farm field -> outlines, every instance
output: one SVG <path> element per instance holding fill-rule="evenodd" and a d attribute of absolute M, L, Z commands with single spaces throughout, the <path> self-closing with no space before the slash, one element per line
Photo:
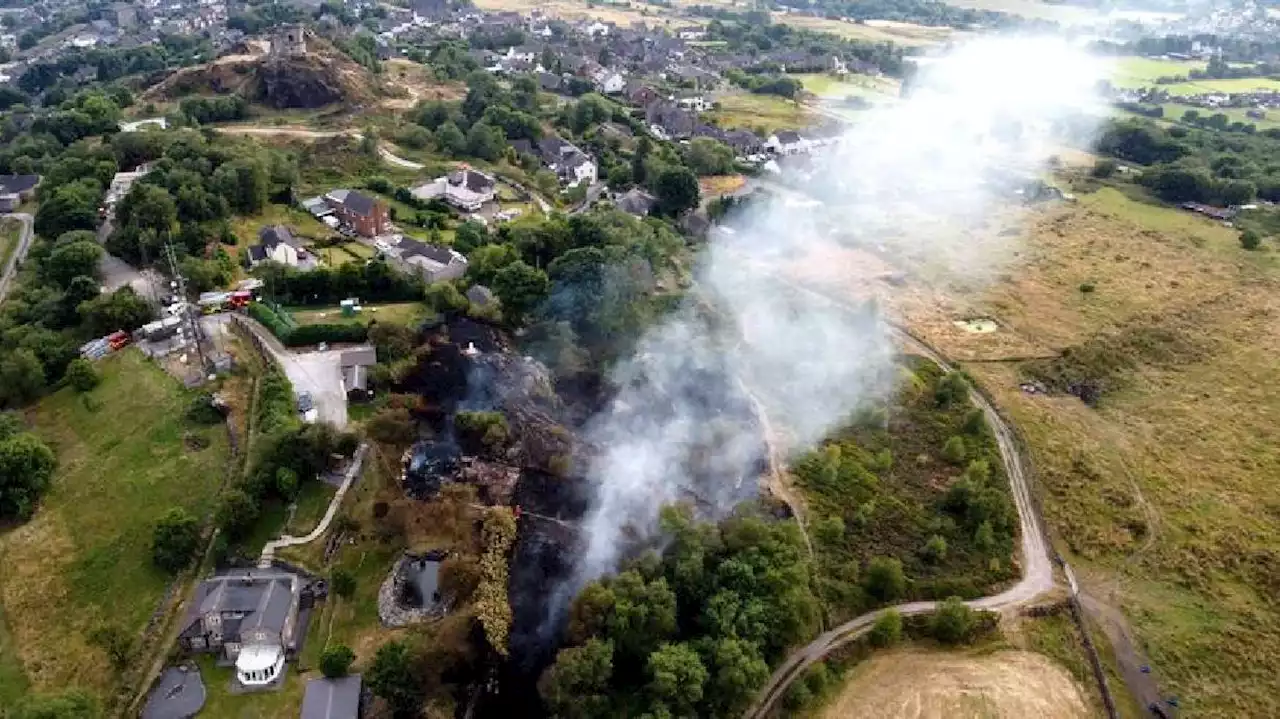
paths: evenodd
<path fill-rule="evenodd" d="M 639 3 L 618 3 L 600 4 L 571 0 L 553 0 L 546 2 L 535 0 L 480 0 L 474 4 L 483 11 L 512 11 L 526 13 L 536 9 L 549 16 L 570 20 L 587 18 L 627 26 L 638 21 L 656 27 L 685 27 L 702 23 L 689 18 L 673 17 L 669 11 Z"/>
<path fill-rule="evenodd" d="M 889 42 L 908 47 L 914 47 L 932 45 L 959 38 L 965 34 L 948 27 L 936 27 L 889 21 L 868 21 L 864 23 L 856 23 L 842 20 L 774 12 L 770 16 L 774 23 L 790 25 L 794 27 L 833 34 L 844 38 L 875 42 Z"/>
<path fill-rule="evenodd" d="M 1125 56 L 1116 59 L 1112 65 L 1112 83 L 1118 87 L 1130 88 L 1143 87 L 1155 85 L 1157 79 L 1163 77 L 1188 77 L 1191 70 L 1204 70 L 1207 64 L 1203 61 L 1190 61 L 1168 60 L 1135 56 Z"/>
<path fill-rule="evenodd" d="M 916 719 L 920 717 L 1042 717 L 1046 719 L 1087 719 L 1093 715 L 1083 697 L 1081 689 L 1067 672 L 1044 656 L 1032 652 L 1000 651 L 992 653 L 931 651 L 918 649 L 902 649 L 877 655 L 853 668 L 843 689 L 817 716 L 827 719 L 861 716 L 888 719 Z"/>
<path fill-rule="evenodd" d="M 803 83 L 805 90 L 825 99 L 842 99 L 850 95 L 866 97 L 873 100 L 899 96 L 898 82 L 890 78 L 879 78 L 863 75 L 849 74 L 844 79 L 823 73 L 806 73 L 791 75 Z"/>
<path fill-rule="evenodd" d="M 1258 91 L 1280 91 L 1280 80 L 1259 77 L 1257 78 L 1211 79 L 1190 81 L 1190 82 L 1161 86 L 1172 95 L 1188 96 L 1212 92 L 1229 93 L 1238 93 Z"/>
<path fill-rule="evenodd" d="M 150 546 L 153 525 L 169 508 L 182 507 L 198 518 L 206 514 L 228 467 L 227 433 L 222 426 L 192 427 L 183 419 L 192 395 L 138 352 L 130 349 L 101 360 L 102 383 L 84 396 L 66 387 L 43 399 L 26 414 L 28 423 L 57 453 L 59 464 L 50 489 L 33 519 L 0 534 L 0 597 L 7 631 L 0 631 L 0 698 L 12 697 L 16 683 L 27 680 L 36 692 L 80 687 L 104 699 L 116 679 L 104 652 L 87 639 L 95 629 L 113 628 L 132 638 L 144 628 L 170 583 L 170 578 L 151 565 Z M 193 449 L 195 436 L 208 444 L 202 449 Z"/>
<path fill-rule="evenodd" d="M 1091 8 L 1067 4 L 1042 2 L 1038 0 L 946 0 L 946 4 L 961 8 L 1003 12 L 1027 18 L 1050 20 L 1066 24 L 1071 24 L 1099 20 L 1099 14 Z"/>
<path fill-rule="evenodd" d="M 728 128 L 742 128 L 755 130 L 765 135 L 781 130 L 795 130 L 811 125 L 816 118 L 801 105 L 777 96 L 745 93 L 740 93 L 717 98 L 719 108 L 707 114 L 717 120 L 721 126 Z"/>

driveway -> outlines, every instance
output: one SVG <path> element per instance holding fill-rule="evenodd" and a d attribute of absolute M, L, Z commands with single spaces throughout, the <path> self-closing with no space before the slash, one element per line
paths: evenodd
<path fill-rule="evenodd" d="M 328 422 L 341 429 L 347 427 L 347 399 L 342 385 L 341 368 L 341 357 L 345 350 L 338 349 L 322 351 L 298 352 L 286 348 L 263 326 L 251 318 L 235 315 L 240 322 L 261 340 L 268 351 L 281 367 L 292 384 L 295 395 L 307 392 L 311 394 L 317 413 L 318 421 Z"/>
<path fill-rule="evenodd" d="M 195 716 L 205 704 L 206 692 L 199 670 L 193 666 L 189 667 L 168 667 L 157 681 L 152 690 L 141 714 L 142 719 L 185 719 Z"/>

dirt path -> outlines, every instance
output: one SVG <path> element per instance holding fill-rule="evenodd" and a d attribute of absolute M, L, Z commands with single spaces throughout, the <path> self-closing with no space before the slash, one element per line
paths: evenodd
<path fill-rule="evenodd" d="M 948 719 L 952 717 L 982 717 L 1016 719 L 1087 719 L 1092 716 L 1080 688 L 1065 670 L 1043 655 L 1029 652 L 1005 651 L 982 655 L 959 655 L 951 653 L 904 650 L 877 655 L 857 668 L 838 696 L 819 716 L 823 719 L 843 719 L 847 717 L 876 717 L 882 719 Z"/>
<path fill-rule="evenodd" d="M 360 443 L 345 474 L 343 481 L 331 501 L 322 519 L 307 535 L 300 537 L 284 535 L 275 540 L 267 542 L 263 549 L 258 562 L 260 568 L 270 567 L 276 551 L 288 547 L 310 543 L 323 535 L 330 525 L 350 487 L 360 475 L 364 458 L 368 450 L 368 443 Z"/>
<path fill-rule="evenodd" d="M 998 444 L 1009 480 L 1020 523 L 1023 576 L 1015 585 L 999 594 L 966 602 L 972 608 L 996 611 L 1023 606 L 1054 587 L 1053 560 L 1028 486 L 1024 463 L 1012 430 L 988 399 L 978 391 L 970 391 L 970 400 L 984 412 Z M 778 667 L 762 690 L 756 704 L 745 713 L 745 717 L 763 717 L 793 681 L 800 677 L 807 668 L 831 652 L 867 632 L 884 610 L 879 610 L 855 618 L 822 634 L 809 644 L 796 650 Z M 757 270 L 791 289 L 833 307 L 856 314 L 857 308 L 842 300 L 819 292 L 777 274 L 769 267 L 754 266 Z M 894 327 L 895 333 L 902 344 L 911 351 L 931 359 L 949 373 L 955 369 L 947 359 L 900 327 Z M 936 602 L 915 602 L 893 607 L 902 615 L 911 615 L 932 612 Z"/>
<path fill-rule="evenodd" d="M 30 248 L 33 237 L 33 217 L 29 214 L 24 213 L 4 214 L 5 217 L 16 219 L 23 224 L 17 245 L 3 270 L 3 274 L 0 274 L 0 303 L 5 299 L 9 291 L 12 280 Z"/>

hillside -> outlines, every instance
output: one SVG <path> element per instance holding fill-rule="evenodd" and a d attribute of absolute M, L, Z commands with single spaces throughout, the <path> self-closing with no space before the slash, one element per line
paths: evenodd
<path fill-rule="evenodd" d="M 179 70 L 143 94 L 143 99 L 149 101 L 177 100 L 190 95 L 215 95 L 236 94 L 249 101 L 277 109 L 314 108 L 335 104 L 358 106 L 369 104 L 379 97 L 395 94 L 376 76 L 323 38 L 308 37 L 306 54 L 292 56 L 273 56 L 260 45 L 246 45 L 237 52 L 206 64 Z"/>

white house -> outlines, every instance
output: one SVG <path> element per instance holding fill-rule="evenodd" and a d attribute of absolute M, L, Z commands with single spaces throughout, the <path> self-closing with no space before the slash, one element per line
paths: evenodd
<path fill-rule="evenodd" d="M 261 228 L 259 235 L 259 244 L 248 247 L 250 264 L 255 266 L 266 261 L 273 261 L 286 266 L 295 267 L 299 266 L 299 257 L 298 250 L 295 246 L 297 243 L 288 229 L 280 224 Z"/>
<path fill-rule="evenodd" d="M 779 131 L 778 133 L 771 135 L 765 144 L 765 148 L 777 154 L 788 155 L 798 154 L 807 150 L 810 143 L 794 131 Z"/>
<path fill-rule="evenodd" d="M 496 179 L 484 173 L 470 168 L 464 168 L 409 190 L 412 196 L 423 201 L 440 198 L 458 209 L 469 212 L 476 212 L 486 203 L 493 201 L 496 195 Z"/>
<path fill-rule="evenodd" d="M 626 81 L 623 75 L 613 70 L 603 68 L 594 74 L 593 78 L 596 88 L 601 92 L 607 94 L 619 94 L 623 92 L 626 86 Z"/>

